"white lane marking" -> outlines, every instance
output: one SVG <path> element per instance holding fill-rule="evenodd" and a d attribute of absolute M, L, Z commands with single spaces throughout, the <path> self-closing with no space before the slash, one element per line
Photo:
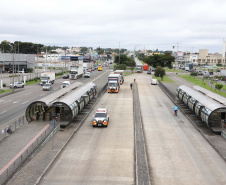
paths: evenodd
<path fill-rule="evenodd" d="M 29 102 L 29 100 L 23 103 L 21 104 L 25 104 Z"/>
<path fill-rule="evenodd" d="M 0 113 L 1 114 L 7 112 L 5 111 L 4 111 Z"/>
<path fill-rule="evenodd" d="M 17 100 L 19 101 L 15 101 L 12 103 L 17 103 L 23 100 Z"/>
<path fill-rule="evenodd" d="M 45 95 L 46 94 L 41 94 L 40 97 Z"/>
<path fill-rule="evenodd" d="M 0 100 L 0 102 L 1 102 L 6 100 Z"/>
<path fill-rule="evenodd" d="M 25 93 L 25 96 L 30 94 L 31 93 L 27 93 L 26 95 Z"/>
<path fill-rule="evenodd" d="M 13 100 L 10 100 L 3 103 L 7 103 Z"/>

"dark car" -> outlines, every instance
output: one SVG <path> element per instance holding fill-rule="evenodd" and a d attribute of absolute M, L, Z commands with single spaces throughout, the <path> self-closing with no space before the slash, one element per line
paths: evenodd
<path fill-rule="evenodd" d="M 149 70 L 148 69 L 147 74 L 151 74 L 151 70 Z"/>
<path fill-rule="evenodd" d="M 209 71 L 209 74 L 212 75 L 213 75 L 213 71 Z"/>
<path fill-rule="evenodd" d="M 69 78 L 69 74 L 64 74 L 63 77 L 63 79 L 68 79 Z"/>

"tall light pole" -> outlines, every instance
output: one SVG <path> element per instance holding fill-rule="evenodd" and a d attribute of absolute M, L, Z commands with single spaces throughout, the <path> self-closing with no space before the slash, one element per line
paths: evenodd
<path fill-rule="evenodd" d="M 119 65 L 120 63 L 120 40 L 119 42 Z"/>

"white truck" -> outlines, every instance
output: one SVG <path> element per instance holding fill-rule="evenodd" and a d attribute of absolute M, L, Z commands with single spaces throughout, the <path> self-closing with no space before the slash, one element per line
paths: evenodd
<path fill-rule="evenodd" d="M 114 74 L 120 74 L 121 76 L 120 80 L 120 84 L 121 86 L 124 82 L 124 70 L 118 70 L 114 71 Z"/>
<path fill-rule="evenodd" d="M 45 72 L 41 73 L 40 81 L 40 85 L 45 85 L 43 84 L 49 83 L 53 84 L 55 80 L 55 72 Z"/>
<path fill-rule="evenodd" d="M 77 79 L 83 76 L 83 65 L 79 65 L 75 66 L 71 66 L 71 68 L 69 76 L 70 79 Z"/>
<path fill-rule="evenodd" d="M 108 88 L 108 93 L 113 92 L 114 92 L 118 93 L 120 88 L 120 78 L 121 78 L 120 74 L 110 74 L 108 77 L 108 85 L 107 90 Z"/>

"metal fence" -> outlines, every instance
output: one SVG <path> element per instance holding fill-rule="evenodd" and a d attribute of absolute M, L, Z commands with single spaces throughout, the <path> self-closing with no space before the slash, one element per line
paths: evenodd
<path fill-rule="evenodd" d="M 25 148 L 20 151 L 14 159 L 7 164 L 4 168 L 0 170 L 0 184 L 4 183 L 17 168 L 23 163 L 25 159 L 31 155 L 39 146 L 49 135 L 52 132 L 53 128 L 49 125 L 47 125 L 40 135 L 37 135 Z"/>
<path fill-rule="evenodd" d="M 0 138 L 0 142 L 1 141 L 8 136 L 18 128 L 22 125 L 26 123 L 27 123 L 27 121 L 24 115 L 20 117 L 13 121 L 8 124 L 7 125 L 4 129 L 1 130 Z"/>
<path fill-rule="evenodd" d="M 163 89 L 166 93 L 166 95 L 167 93 L 169 97 L 170 96 L 173 100 L 174 102 L 176 99 L 176 95 L 169 90 L 168 88 L 163 85 L 164 84 L 159 81 L 159 85 L 161 89 Z"/>

